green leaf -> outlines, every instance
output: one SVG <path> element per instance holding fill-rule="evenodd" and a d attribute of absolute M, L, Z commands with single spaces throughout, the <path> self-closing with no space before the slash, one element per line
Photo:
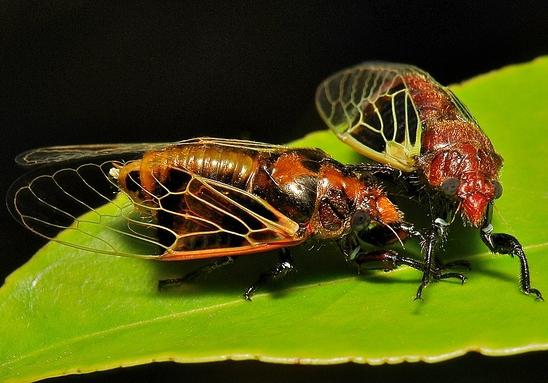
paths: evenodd
<path fill-rule="evenodd" d="M 519 261 L 506 256 L 490 256 L 474 230 L 458 229 L 452 232 L 446 253 L 453 257 L 468 257 L 474 267 L 465 286 L 449 281 L 432 284 L 425 292 L 425 302 L 412 301 L 421 274 L 405 267 L 390 273 L 373 273 L 357 276 L 354 269 L 345 263 L 335 247 L 327 246 L 320 250 L 303 247 L 297 251 L 298 273 L 259 292 L 251 304 L 240 298 L 244 288 L 276 261 L 271 253 L 243 257 L 239 262 L 204 279 L 166 292 L 157 291 L 157 279 L 179 276 L 196 267 L 197 263 L 163 263 L 93 254 L 49 243 L 26 264 L 10 276 L 0 291 L 0 381 L 26 381 L 71 373 L 99 370 L 164 360 L 199 362 L 232 359 L 257 359 L 268 362 L 325 364 L 351 361 L 374 364 L 421 360 L 435 362 L 458 356 L 473 350 L 489 355 L 504 355 L 548 348 L 548 303 L 540 303 L 520 292 L 518 286 Z M 548 294 L 548 278 L 542 274 L 548 267 L 546 228 L 548 208 L 546 157 L 548 114 L 548 57 L 527 64 L 512 66 L 476 78 L 453 88 L 473 113 L 505 159 L 503 174 L 504 195 L 499 202 L 494 223 L 496 230 L 515 234 L 524 245 L 530 262 L 533 286 Z M 330 133 L 324 131 L 310 134 L 295 145 L 321 147 L 343 162 L 358 161 L 359 157 Z M 65 231 L 63 237 L 77 234 Z"/>

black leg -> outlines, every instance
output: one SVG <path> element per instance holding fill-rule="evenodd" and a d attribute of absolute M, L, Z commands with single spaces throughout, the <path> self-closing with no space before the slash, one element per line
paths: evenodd
<path fill-rule="evenodd" d="M 363 174 L 363 178 L 371 175 L 375 178 L 380 179 L 390 186 L 391 194 L 401 195 L 408 197 L 414 197 L 420 188 L 419 175 L 415 172 L 404 172 L 386 165 L 374 164 L 360 164 L 352 166 L 354 172 Z"/>
<path fill-rule="evenodd" d="M 336 243 L 343 254 L 347 262 L 353 262 L 361 249 L 360 245 L 357 240 L 355 235 L 348 235 L 343 237 L 339 240 Z"/>
<path fill-rule="evenodd" d="M 377 250 L 369 252 L 363 252 L 357 255 L 355 261 L 358 265 L 359 271 L 364 264 L 368 270 L 378 270 L 391 271 L 403 265 L 411 267 L 424 273 L 425 268 L 425 264 L 410 257 L 403 256 L 392 250 Z M 466 280 L 466 277 L 459 273 L 442 273 L 442 269 L 434 268 L 431 272 L 434 279 L 438 280 L 442 279 L 455 278 L 459 279 L 463 284 Z"/>
<path fill-rule="evenodd" d="M 246 289 L 243 295 L 244 299 L 251 301 L 253 296 L 259 287 L 273 280 L 281 278 L 294 269 L 293 259 L 292 258 L 289 251 L 284 247 L 280 252 L 279 257 L 279 261 L 274 268 L 267 272 L 263 273 L 259 276 L 258 280 Z"/>
<path fill-rule="evenodd" d="M 537 300 L 544 300 L 539 290 L 531 287 L 529 269 L 527 259 L 522 247 L 518 240 L 514 237 L 508 234 L 500 233 L 492 233 L 493 227 L 489 224 L 481 230 L 480 234 L 483 241 L 490 250 L 495 253 L 514 255 L 518 257 L 520 261 L 520 282 L 522 291 L 527 294 L 534 294 Z"/>
<path fill-rule="evenodd" d="M 160 290 L 166 287 L 174 286 L 178 286 L 184 283 L 192 281 L 202 275 L 207 274 L 215 270 L 230 264 L 235 260 L 231 257 L 225 257 L 217 260 L 211 263 L 204 265 L 189 273 L 179 278 L 160 280 L 158 285 Z"/>
<path fill-rule="evenodd" d="M 446 229 L 449 224 L 444 220 L 440 218 L 436 218 L 432 224 L 432 228 L 425 237 L 422 248 L 423 248 L 424 264 L 423 277 L 417 291 L 415 299 L 422 299 L 422 295 L 423 289 L 427 286 L 430 281 L 431 275 L 431 270 L 433 269 L 434 261 L 434 251 L 439 243 L 446 235 Z"/>
<path fill-rule="evenodd" d="M 464 269 L 468 271 L 472 270 L 470 262 L 465 260 L 457 260 L 449 262 L 444 263 L 440 261 L 437 257 L 435 257 L 434 262 L 436 266 L 436 268 L 441 269 Z"/>
<path fill-rule="evenodd" d="M 361 270 L 362 265 L 365 265 L 367 270 L 376 270 L 391 271 L 403 265 L 407 265 L 420 271 L 424 271 L 424 264 L 412 258 L 403 256 L 392 250 L 377 250 L 369 252 L 363 252 L 357 255 L 354 262 L 358 265 L 358 270 Z"/>

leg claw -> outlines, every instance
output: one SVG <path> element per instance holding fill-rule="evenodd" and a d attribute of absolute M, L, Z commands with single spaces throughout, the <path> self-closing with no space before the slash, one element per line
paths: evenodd
<path fill-rule="evenodd" d="M 525 292 L 528 294 L 535 294 L 537 302 L 538 301 L 544 301 L 544 300 L 540 291 L 534 288 L 531 288 L 527 291 Z"/>

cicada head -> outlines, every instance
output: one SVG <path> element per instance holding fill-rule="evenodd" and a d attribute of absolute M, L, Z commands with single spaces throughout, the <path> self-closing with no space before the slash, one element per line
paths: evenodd
<path fill-rule="evenodd" d="M 402 214 L 396 206 L 389 199 L 383 189 L 376 184 L 370 177 L 366 177 L 339 169 L 331 168 L 324 171 L 319 195 L 318 218 L 320 235 L 326 238 L 336 238 L 353 232 L 358 233 L 369 229 L 375 226 L 385 226 L 399 223 L 403 219 Z"/>
<path fill-rule="evenodd" d="M 426 174 L 429 184 L 437 188 L 450 199 L 455 200 L 465 222 L 475 227 L 481 226 L 484 221 L 488 205 L 495 199 L 500 197 L 502 193 L 502 188 L 498 180 L 499 171 L 502 166 L 503 160 L 494 150 L 489 141 L 483 144 L 487 149 L 478 148 L 477 144 L 465 143 L 451 146 L 443 150 L 437 151 L 435 155 L 427 161 L 427 170 Z"/>
<path fill-rule="evenodd" d="M 447 178 L 441 185 L 442 192 L 449 196 L 454 196 L 458 199 L 463 218 L 474 227 L 478 227 L 482 225 L 485 219 L 488 205 L 495 199 L 499 198 L 502 194 L 502 187 L 500 183 L 497 179 L 491 179 L 480 173 L 468 173 L 463 175 L 462 179 L 454 178 Z"/>

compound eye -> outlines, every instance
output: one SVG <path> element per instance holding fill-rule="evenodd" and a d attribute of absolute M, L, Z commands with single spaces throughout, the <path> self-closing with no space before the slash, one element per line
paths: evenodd
<path fill-rule="evenodd" d="M 494 198 L 497 199 L 501 197 L 503 192 L 503 189 L 501 183 L 498 181 L 494 181 L 493 185 L 494 187 Z"/>
<path fill-rule="evenodd" d="M 371 220 L 370 216 L 366 211 L 362 210 L 357 210 L 352 217 L 351 223 L 351 227 L 353 231 L 358 232 L 362 231 L 367 228 Z"/>
<path fill-rule="evenodd" d="M 441 187 L 441 191 L 448 196 L 455 196 L 460 183 L 459 179 L 455 178 L 448 178 L 442 183 Z"/>

